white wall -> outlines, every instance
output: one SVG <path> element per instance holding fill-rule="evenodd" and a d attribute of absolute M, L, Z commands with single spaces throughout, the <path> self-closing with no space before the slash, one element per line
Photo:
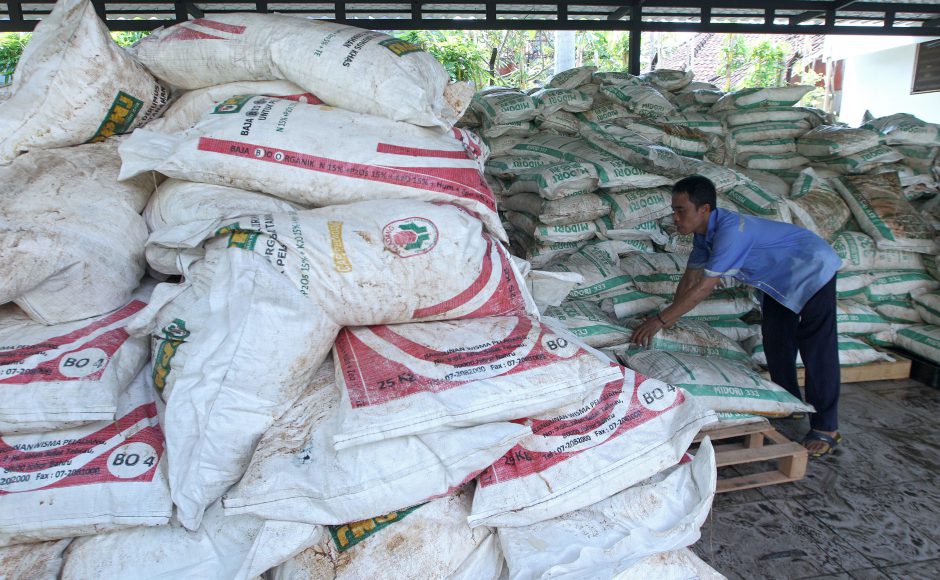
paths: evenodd
<path fill-rule="evenodd" d="M 940 92 L 925 93 L 914 95 L 910 94 L 916 49 L 915 43 L 870 53 L 846 57 L 839 120 L 854 126 L 860 125 L 865 109 L 877 117 L 903 112 L 912 114 L 927 122 L 940 123 Z"/>

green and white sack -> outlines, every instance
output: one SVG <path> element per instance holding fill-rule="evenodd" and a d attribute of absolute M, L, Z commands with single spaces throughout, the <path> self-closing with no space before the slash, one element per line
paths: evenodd
<path fill-rule="evenodd" d="M 894 339 L 894 344 L 931 361 L 940 364 L 940 326 L 928 325 L 919 325 L 899 329 L 896 333 Z"/>
<path fill-rule="evenodd" d="M 752 154 L 768 154 L 795 153 L 797 149 L 796 144 L 796 140 L 792 138 L 780 138 L 767 140 L 734 142 L 735 157 L 743 159 L 745 155 Z"/>
<path fill-rule="evenodd" d="M 582 66 L 562 71 L 556 74 L 549 79 L 547 86 L 554 88 L 565 89 L 574 89 L 584 84 L 590 83 L 597 68 L 596 66 Z"/>
<path fill-rule="evenodd" d="M 837 330 L 840 335 L 866 335 L 891 329 L 894 325 L 870 306 L 851 300 L 838 300 L 836 318 Z"/>
<path fill-rule="evenodd" d="M 902 155 L 887 145 L 879 145 L 851 155 L 816 162 L 817 165 L 845 175 L 866 173 L 880 165 L 897 162 L 903 159 Z"/>
<path fill-rule="evenodd" d="M 540 131 L 565 135 L 578 135 L 580 128 L 580 122 L 574 114 L 566 111 L 557 111 L 549 115 L 541 114 L 536 118 L 536 122 Z"/>
<path fill-rule="evenodd" d="M 912 300 L 908 298 L 893 300 L 886 300 L 880 301 L 874 305 L 875 310 L 887 320 L 893 323 L 902 325 L 921 324 L 925 322 L 920 312 L 915 306 Z"/>
<path fill-rule="evenodd" d="M 725 131 L 724 127 L 720 119 L 711 115 L 700 113 L 682 112 L 667 115 L 655 118 L 658 122 L 673 125 L 680 125 L 695 129 L 711 135 L 723 136 Z"/>
<path fill-rule="evenodd" d="M 632 287 L 632 281 L 630 276 L 623 273 L 620 267 L 620 259 L 617 253 L 608 242 L 607 243 L 589 244 L 560 262 L 553 264 L 545 269 L 549 271 L 566 272 L 572 272 L 580 274 L 584 277 L 584 282 L 569 293 L 569 300 L 598 300 L 621 293 L 625 288 Z"/>
<path fill-rule="evenodd" d="M 667 216 L 672 214 L 671 199 L 671 191 L 665 188 L 650 188 L 646 189 L 637 189 L 622 193 L 605 193 L 599 192 L 599 196 L 607 202 L 611 208 L 610 217 L 614 229 L 626 229 L 638 226 L 646 222 Z"/>
<path fill-rule="evenodd" d="M 615 103 L 620 104 L 632 111 L 644 116 L 652 117 L 674 113 L 676 108 L 663 94 L 653 87 L 647 86 L 605 85 L 600 88 L 600 93 Z"/>
<path fill-rule="evenodd" d="M 678 91 L 686 87 L 692 80 L 694 76 L 694 72 L 690 70 L 660 69 L 655 70 L 639 75 L 639 78 L 659 89 L 670 91 Z"/>
<path fill-rule="evenodd" d="M 539 269 L 544 267 L 553 261 L 569 255 L 579 250 L 586 242 L 582 241 L 564 242 L 540 242 L 531 237 L 527 234 L 521 234 L 521 238 L 520 242 L 524 249 L 525 255 L 525 259 L 531 264 L 532 268 Z"/>
<path fill-rule="evenodd" d="M 933 325 L 940 325 L 940 292 L 936 291 L 930 292 L 923 290 L 916 290 L 911 293 L 915 308 L 918 310 L 925 323 Z"/>
<path fill-rule="evenodd" d="M 597 226 L 592 222 L 587 222 L 564 225 L 550 226 L 543 224 L 535 217 L 525 213 L 512 211 L 506 211 L 504 215 L 509 223 L 525 233 L 538 242 L 548 243 L 557 242 L 575 242 L 589 240 L 595 238 L 597 233 Z"/>
<path fill-rule="evenodd" d="M 638 86 L 646 84 L 640 77 L 621 71 L 602 71 L 593 73 L 592 78 L 593 82 L 603 85 Z"/>
<path fill-rule="evenodd" d="M 554 200 L 545 200 L 535 193 L 522 193 L 505 198 L 502 203 L 502 209 L 536 215 L 541 223 L 551 226 L 558 225 L 568 225 L 586 222 L 590 222 L 610 212 L 610 207 L 607 201 L 594 194 L 586 193 L 571 195 Z"/>
<path fill-rule="evenodd" d="M 771 121 L 737 126 L 730 129 L 728 134 L 733 144 L 779 139 L 796 139 L 811 129 L 811 124 L 807 121 L 802 119 L 791 121 Z"/>
<path fill-rule="evenodd" d="M 681 353 L 707 357 L 714 357 L 745 362 L 749 361 L 749 356 L 739 344 L 715 330 L 707 323 L 696 320 L 679 319 L 674 325 L 663 329 L 654 336 L 648 349 L 638 345 L 630 344 L 616 350 L 619 360 L 626 362 L 630 356 L 646 350 L 654 350 Z M 643 322 L 639 319 L 633 319 L 625 323 L 629 329 L 627 343 L 632 337 L 632 331 Z"/>
<path fill-rule="evenodd" d="M 603 348 L 623 344 L 628 341 L 632 334 L 630 330 L 612 320 L 596 303 L 582 300 L 568 300 L 557 306 L 549 306 L 542 315 L 554 318 L 562 322 L 569 331 L 588 345 L 597 348 Z"/>
<path fill-rule="evenodd" d="M 879 351 L 863 341 L 849 336 L 840 335 L 837 337 L 839 366 L 856 366 L 883 361 L 890 362 L 896 360 L 886 353 Z M 766 367 L 768 363 L 760 335 L 747 340 L 746 345 L 751 353 L 751 361 L 759 366 Z M 802 357 L 797 352 L 797 367 L 803 367 Z"/>
<path fill-rule="evenodd" d="M 717 193 L 721 194 L 726 192 L 738 185 L 749 182 L 746 177 L 733 169 L 726 167 L 708 161 L 685 158 L 683 170 L 685 174 L 696 174 L 708 178 L 715 186 Z"/>
<path fill-rule="evenodd" d="M 873 130 L 862 128 L 857 129 L 848 127 L 831 125 L 822 125 L 811 130 L 800 137 L 797 142 L 797 151 L 802 155 L 813 160 L 823 160 L 849 156 L 872 148 L 880 144 L 880 135 Z"/>
<path fill-rule="evenodd" d="M 800 154 L 792 152 L 784 153 L 748 153 L 741 155 L 736 155 L 735 159 L 737 164 L 752 169 L 787 169 L 804 167 L 809 164 L 809 160 Z"/>
<path fill-rule="evenodd" d="M 604 123 L 612 121 L 619 118 L 638 117 L 638 114 L 633 113 L 624 106 L 612 103 L 601 105 L 594 106 L 591 110 L 575 114 L 576 117 L 581 121 L 592 123 Z"/>
<path fill-rule="evenodd" d="M 658 144 L 666 146 L 681 155 L 697 158 L 702 158 L 710 148 L 714 138 L 697 129 L 678 124 L 665 124 L 656 119 L 618 119 L 615 123 Z"/>
<path fill-rule="evenodd" d="M 805 108 L 789 106 L 766 106 L 750 109 L 738 109 L 714 113 L 722 118 L 727 127 L 736 127 L 744 125 L 750 125 L 777 122 L 793 122 L 806 121 L 812 126 L 818 117 L 812 112 Z"/>
<path fill-rule="evenodd" d="M 768 416 L 785 416 L 795 412 L 813 412 L 813 407 L 797 399 L 780 386 L 763 378 L 755 371 L 744 364 L 728 360 L 662 351 L 644 351 L 629 357 L 629 367 L 643 374 L 682 388 L 700 403 L 716 411 L 750 413 Z"/>
<path fill-rule="evenodd" d="M 940 282 L 935 279 L 924 270 L 882 270 L 869 272 L 849 272 L 837 274 L 837 295 L 839 299 L 849 298 L 855 301 L 872 305 L 876 305 L 880 303 L 907 300 L 912 292 L 917 289 L 935 290 L 940 286 Z"/>
<path fill-rule="evenodd" d="M 737 109 L 752 109 L 766 107 L 784 107 L 794 105 L 808 93 L 813 90 L 813 86 L 801 86 L 756 88 L 749 88 L 729 93 L 722 97 L 712 108 L 712 113 Z"/>
<path fill-rule="evenodd" d="M 840 272 L 868 272 L 872 270 L 921 270 L 925 268 L 925 260 L 928 256 L 915 252 L 901 250 L 879 249 L 870 235 L 859 232 L 843 231 L 835 236 L 832 240 L 832 247 L 843 261 Z"/>
<path fill-rule="evenodd" d="M 864 231 L 873 238 L 878 249 L 896 249 L 931 254 L 940 253 L 940 247 L 935 240 L 936 232 L 918 213 L 902 195 L 897 174 L 887 173 L 877 175 L 847 176 L 836 179 L 834 185 L 844 199 Z"/>
<path fill-rule="evenodd" d="M 546 88 L 535 92 L 531 96 L 539 109 L 539 115 L 550 115 L 558 111 L 577 112 L 583 112 L 590 109 L 593 102 L 592 98 L 575 89 L 555 88 Z"/>
<path fill-rule="evenodd" d="M 597 172 L 594 166 L 586 162 L 572 161 L 543 166 L 527 171 L 518 173 L 509 189 L 510 193 L 532 192 L 537 193 L 546 200 L 556 200 L 569 196 L 592 192 L 597 188 L 598 180 Z"/>
<path fill-rule="evenodd" d="M 940 146 L 940 125 L 926 122 L 912 115 L 904 113 L 900 113 L 868 121 L 863 127 L 875 130 L 885 139 L 885 143 L 892 145 L 918 145 L 936 147 Z"/>
<path fill-rule="evenodd" d="M 648 141 L 637 135 L 631 138 L 615 134 L 627 131 L 618 125 L 583 124 L 581 135 L 593 148 L 625 161 L 631 165 L 650 173 L 660 176 L 678 176 L 685 172 L 684 162 L 685 158 L 666 147 L 649 143 Z"/>
<path fill-rule="evenodd" d="M 513 90 L 488 94 L 482 93 L 477 93 L 471 102 L 471 106 L 486 120 L 488 119 L 491 123 L 499 125 L 517 121 L 524 121 L 533 119 L 538 115 L 539 110 L 534 100 L 523 92 Z"/>
<path fill-rule="evenodd" d="M 534 169 L 544 167 L 553 164 L 553 160 L 548 160 L 539 156 L 528 156 L 506 155 L 504 156 L 491 157 L 486 163 L 485 168 L 485 174 L 496 176 L 502 178 L 514 178 L 518 175 L 531 172 Z"/>
<path fill-rule="evenodd" d="M 844 227 L 852 215 L 850 210 L 841 197 L 825 180 L 820 178 L 812 168 L 807 168 L 802 171 L 799 179 L 793 184 L 790 196 L 786 201 L 794 223 L 808 229 L 824 239 L 829 240 Z"/>
<path fill-rule="evenodd" d="M 739 319 L 732 320 L 715 320 L 706 322 L 711 328 L 732 340 L 739 343 L 752 336 L 760 332 L 760 325 L 747 323 Z"/>
<path fill-rule="evenodd" d="M 891 147 L 903 156 L 902 163 L 912 168 L 924 171 L 929 171 L 934 165 L 940 151 L 940 145 L 935 146 L 919 145 L 896 145 Z"/>
<path fill-rule="evenodd" d="M 622 228 L 616 227 L 610 216 L 603 216 L 594 221 L 598 229 L 598 237 L 602 239 L 613 240 L 638 240 L 649 241 L 661 245 L 668 243 L 668 237 L 662 232 L 657 221 L 653 220 Z"/>
<path fill-rule="evenodd" d="M 755 182 L 749 180 L 736 185 L 723 194 L 737 206 L 747 213 L 779 221 L 791 222 L 791 216 L 789 207 L 785 200 L 763 189 Z M 721 197 L 719 197 L 719 207 L 721 207 Z"/>
<path fill-rule="evenodd" d="M 639 317 L 645 317 L 659 311 L 667 302 L 665 298 L 640 291 L 631 285 L 609 298 L 604 298 L 600 305 L 603 311 L 621 320 Z"/>
<path fill-rule="evenodd" d="M 717 102 L 724 93 L 720 91 L 704 89 L 705 90 L 695 90 L 681 93 L 676 96 L 675 103 L 678 109 L 683 112 L 707 112 L 715 102 Z"/>
<path fill-rule="evenodd" d="M 492 139 L 505 136 L 510 136 L 527 137 L 538 133 L 539 129 L 532 120 L 516 121 L 500 124 L 495 124 L 486 116 L 483 121 L 483 127 L 481 133 L 486 139 Z"/>

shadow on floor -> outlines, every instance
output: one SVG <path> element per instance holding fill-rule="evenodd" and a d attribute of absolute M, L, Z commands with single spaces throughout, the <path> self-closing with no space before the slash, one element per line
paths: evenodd
<path fill-rule="evenodd" d="M 810 460 L 806 478 L 798 482 L 717 495 L 711 513 L 693 550 L 714 568 L 731 579 L 779 578 L 784 579 L 821 578 L 862 580 L 940 578 L 940 430 L 936 425 L 940 415 L 940 391 L 911 380 L 870 382 L 844 385 L 840 401 L 840 431 L 845 439 L 832 455 Z M 808 420 L 774 420 L 774 428 L 797 442 L 809 430 Z M 719 477 L 745 473 L 746 465 L 721 469 Z"/>

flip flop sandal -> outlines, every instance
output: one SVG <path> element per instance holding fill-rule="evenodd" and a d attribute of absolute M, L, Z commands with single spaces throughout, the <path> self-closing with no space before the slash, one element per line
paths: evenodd
<path fill-rule="evenodd" d="M 835 437 L 830 436 L 825 433 L 815 430 L 811 430 L 804 438 L 802 442 L 804 444 L 810 441 L 820 441 L 825 443 L 829 446 L 825 450 L 818 452 L 809 452 L 810 457 L 817 458 L 832 453 L 835 448 L 843 439 L 841 435 L 836 433 Z"/>

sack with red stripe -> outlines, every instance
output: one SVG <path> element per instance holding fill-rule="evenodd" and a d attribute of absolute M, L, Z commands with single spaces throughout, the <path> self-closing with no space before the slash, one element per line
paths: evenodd
<path fill-rule="evenodd" d="M 222 498 L 226 515 L 250 514 L 263 519 L 334 525 L 357 521 L 413 506 L 454 492 L 532 432 L 526 425 L 504 422 L 391 439 L 337 451 L 331 442 L 339 426 L 340 394 L 333 380 L 333 365 L 327 362 L 317 373 L 308 390 L 265 434 L 258 444 L 244 477 Z"/>
<path fill-rule="evenodd" d="M 122 179 L 150 170 L 181 179 L 264 192 L 309 207 L 332 205 L 382 198 L 454 203 L 463 206 L 484 221 L 490 231 L 505 240 L 505 233 L 495 211 L 495 196 L 486 182 L 463 133 L 422 127 L 329 107 L 264 96 L 239 96 L 220 103 L 189 130 L 173 135 L 138 129 L 121 147 Z"/>
<path fill-rule="evenodd" d="M 0 435 L 56 430 L 96 421 L 113 420 L 120 390 L 134 379 L 149 358 L 148 342 L 145 338 L 129 336 L 125 328 L 128 318 L 143 308 L 146 292 L 138 292 L 138 298 L 109 315 L 83 321 L 47 326 L 34 322 L 14 305 L 0 307 Z"/>
<path fill-rule="evenodd" d="M 161 525 L 169 521 L 172 509 L 166 477 L 164 454 L 164 438 L 159 425 L 153 387 L 148 373 L 142 372 L 122 391 L 114 420 L 97 422 L 75 428 L 38 434 L 26 434 L 0 437 L 0 546 L 65 538 L 134 526 Z"/>
<path fill-rule="evenodd" d="M 260 437 L 303 391 L 312 373 L 327 356 L 341 327 L 432 320 L 530 314 L 537 312 L 506 250 L 482 229 L 482 224 L 459 207 L 388 199 L 293 213 L 243 217 L 235 221 L 195 222 L 155 232 L 150 241 L 166 255 L 177 255 L 167 273 L 183 273 L 186 281 L 182 285 L 162 284 L 156 289 L 150 304 L 134 321 L 135 332 L 151 333 L 158 343 L 153 372 L 168 393 L 167 437 L 173 498 L 182 525 L 195 530 L 204 509 L 240 478 Z"/>
<path fill-rule="evenodd" d="M 563 329 L 558 330 L 525 316 L 439 322 L 345 328 L 339 333 L 333 352 L 337 383 L 342 391 L 340 431 L 332 438 L 336 448 L 340 449 L 400 436 L 432 432 L 448 428 L 477 425 L 535 415 L 580 399 L 584 393 L 619 377 L 619 371 Z"/>
<path fill-rule="evenodd" d="M 715 413 L 696 403 L 679 388 L 620 367 L 624 376 L 584 395 L 582 400 L 520 422 L 531 427 L 533 434 L 525 439 L 480 475 L 470 521 L 471 525 L 510 526 L 528 525 L 583 508 L 602 500 L 678 462 L 700 429 L 716 420 Z"/>
<path fill-rule="evenodd" d="M 384 34 L 344 24 L 289 15 L 241 13 L 198 18 L 156 31 L 134 46 L 135 56 L 158 78 L 181 88 L 194 89 L 236 81 L 286 79 L 320 96 L 330 105 L 425 126 L 452 127 L 467 106 L 474 89 L 467 83 L 449 84 L 449 73 L 434 57 L 414 44 Z"/>

